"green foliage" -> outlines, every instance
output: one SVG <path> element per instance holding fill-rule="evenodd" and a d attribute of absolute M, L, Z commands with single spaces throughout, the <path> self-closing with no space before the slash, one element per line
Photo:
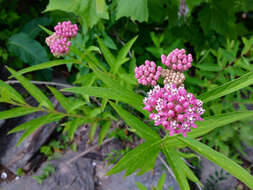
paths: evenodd
<path fill-rule="evenodd" d="M 18 176 L 24 176 L 25 174 L 25 173 L 22 168 L 18 168 L 16 173 L 17 173 Z"/>
<path fill-rule="evenodd" d="M 252 188 L 252 176 L 245 170 L 226 156 L 230 156 L 234 159 L 236 151 L 230 151 L 230 146 L 244 154 L 240 140 L 252 144 L 251 128 L 245 119 L 252 118 L 253 112 L 245 109 L 245 104 L 251 102 L 252 84 L 252 55 L 253 39 L 250 35 L 253 28 L 246 23 L 252 21 L 250 12 L 253 8 L 247 0 L 240 0 L 232 2 L 225 0 L 215 1 L 197 0 L 191 1 L 187 0 L 185 5 L 183 1 L 139 0 L 121 0 L 115 1 L 93 0 L 62 1 L 50 0 L 45 12 L 53 18 L 65 18 L 80 22 L 79 32 L 70 49 L 70 53 L 59 60 L 48 61 L 47 55 L 43 46 L 39 44 L 38 33 L 43 30 L 50 35 L 51 31 L 44 27 L 52 22 L 47 18 L 38 18 L 27 23 L 20 33 L 7 37 L 1 37 L 9 40 L 9 50 L 31 66 L 16 72 L 10 69 L 12 74 L 39 104 L 35 107 L 28 105 L 22 96 L 6 83 L 0 81 L 0 101 L 16 106 L 10 110 L 0 112 L 0 119 L 13 118 L 38 111 L 45 112 L 43 116 L 32 120 L 17 127 L 11 132 L 24 130 L 20 142 L 41 126 L 53 122 L 59 122 L 64 128 L 63 133 L 68 135 L 69 140 L 74 140 L 76 130 L 83 125 L 89 123 L 89 137 L 92 142 L 95 133 L 99 132 L 99 145 L 107 135 L 130 141 L 133 132 L 146 141 L 130 151 L 123 151 L 109 156 L 114 163 L 123 155 L 122 159 L 107 174 L 112 174 L 125 170 L 125 175 L 129 175 L 137 171 L 141 174 L 152 169 L 159 153 L 163 153 L 172 169 L 181 189 L 190 189 L 188 180 L 201 185 L 198 179 L 182 158 L 194 156 L 184 154 L 177 149 L 188 147 L 219 165 Z M 160 128 L 147 124 L 148 114 L 143 108 L 143 94 L 148 88 L 138 86 L 134 76 L 134 68 L 148 59 L 160 58 L 160 54 L 166 54 L 175 48 L 187 47 L 194 56 L 193 68 L 186 75 L 185 85 L 187 89 L 203 100 L 206 111 L 204 121 L 197 123 L 198 127 L 187 134 L 187 139 L 177 135 L 172 137 L 160 134 Z M 51 87 L 43 91 L 28 81 L 22 75 L 34 71 L 56 67 L 66 71 L 61 65 L 66 65 L 69 72 L 69 79 L 75 86 L 61 90 Z M 64 109 L 62 112 L 55 110 L 46 93 L 52 94 Z M 40 149 L 44 154 L 51 155 L 56 144 Z M 123 127 L 115 126 L 113 120 L 120 119 L 124 120 Z M 163 176 L 155 189 L 161 190 L 165 178 Z M 1 55 L 7 59 L 5 50 L 1 50 Z M 11 19 L 16 20 L 18 16 L 13 13 Z M 71 93 L 71 97 L 64 96 L 66 92 Z M 123 133 L 126 129 L 132 134 L 130 135 Z M 37 178 L 41 183 L 45 176 Z M 139 189 L 146 189 L 142 185 L 138 184 Z M 201 141 L 194 140 L 199 137 L 203 137 Z M 236 112 L 233 103 L 238 106 Z M 15 46 L 16 43 L 23 46 Z"/>
<path fill-rule="evenodd" d="M 68 12 L 72 12 L 81 17 L 85 22 L 85 24 L 88 28 L 94 26 L 101 19 L 108 19 L 108 15 L 107 8 L 105 2 L 105 0 L 95 0 L 97 1 L 89 0 L 84 1 L 78 0 L 74 3 L 67 0 L 60 1 L 54 0 L 50 0 L 48 5 L 45 11 L 43 12 L 58 10 L 60 10 Z"/>
<path fill-rule="evenodd" d="M 221 169 L 220 172 L 216 171 L 215 170 L 215 175 L 209 175 L 209 179 L 208 177 L 206 184 L 205 185 L 205 190 L 209 190 L 213 189 L 218 188 L 217 185 L 220 182 L 227 179 L 227 175 L 229 174 L 223 171 L 225 170 Z"/>
<path fill-rule="evenodd" d="M 9 51 L 15 54 L 20 57 L 20 58 L 23 62 L 28 63 L 31 65 L 38 64 L 43 62 L 48 61 L 48 58 L 46 50 L 36 41 L 31 38 L 28 34 L 23 33 L 19 33 L 11 37 L 8 41 L 8 47 Z"/>
<path fill-rule="evenodd" d="M 53 165 L 49 164 L 47 164 L 43 169 L 43 173 L 40 175 L 36 176 L 32 176 L 32 178 L 36 180 L 39 184 L 42 184 L 45 179 L 46 179 L 51 175 L 55 173 L 55 169 Z"/>
<path fill-rule="evenodd" d="M 19 81 L 30 94 L 39 102 L 41 106 L 45 106 L 44 107 L 49 109 L 53 109 L 53 105 L 52 104 L 48 98 L 38 87 L 33 84 L 29 82 L 29 80 L 22 76 L 18 76 L 16 77 Z M 11 72 L 10 73 L 14 74 L 17 72 L 10 68 L 7 69 Z"/>
<path fill-rule="evenodd" d="M 252 189 L 253 187 L 253 176 L 252 176 L 244 169 L 228 158 L 222 154 L 215 151 L 206 145 L 196 140 L 189 138 L 183 138 L 179 137 L 178 139 L 186 144 L 192 149 L 203 156 L 220 166 L 243 182 L 249 187 Z"/>
<path fill-rule="evenodd" d="M 166 174 L 164 173 L 163 173 L 160 178 L 157 184 L 157 187 L 152 187 L 152 190 L 163 190 L 163 186 L 165 182 L 166 178 Z M 148 190 L 144 185 L 138 182 L 136 182 L 137 187 L 141 190 Z M 169 188 L 171 189 L 172 188 L 173 190 L 173 187 Z"/>
<path fill-rule="evenodd" d="M 133 21 L 137 20 L 141 22 L 146 21 L 148 21 L 148 0 L 119 0 L 118 3 L 116 13 L 116 19 L 118 19 L 122 17 L 128 17 L 132 19 Z"/>
<path fill-rule="evenodd" d="M 129 147 L 124 148 L 126 149 L 114 150 L 113 149 L 110 153 L 106 154 L 106 158 L 105 159 L 107 162 L 107 164 L 116 164 L 122 156 L 123 156 L 130 151 Z"/>
<path fill-rule="evenodd" d="M 155 142 L 147 142 L 140 145 L 126 154 L 106 175 L 110 175 L 126 170 L 125 175 L 126 176 L 130 175 L 136 171 L 138 169 L 140 169 L 138 173 L 138 175 L 140 175 L 150 170 L 154 167 L 156 159 L 160 151 L 159 148 L 159 143 Z"/>
<path fill-rule="evenodd" d="M 253 84 L 253 72 L 250 72 L 246 74 L 239 78 L 224 84 L 221 86 L 205 93 L 201 94 L 202 95 L 198 97 L 205 102 L 205 103 L 212 100 L 225 95 L 236 91 L 246 87 L 252 84 Z"/>

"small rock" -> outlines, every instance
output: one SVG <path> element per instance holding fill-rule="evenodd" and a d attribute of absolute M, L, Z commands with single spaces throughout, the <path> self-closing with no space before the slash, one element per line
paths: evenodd
<path fill-rule="evenodd" d="M 15 174 L 18 168 L 25 168 L 29 170 L 30 168 L 29 162 L 31 162 L 31 158 L 34 158 L 35 154 L 39 151 L 40 147 L 45 143 L 52 134 L 54 132 L 56 124 L 55 123 L 51 123 L 47 125 L 43 126 L 38 129 L 31 135 L 27 138 L 18 146 L 15 146 L 23 133 L 23 131 L 15 133 L 8 135 L 8 132 L 13 128 L 21 124 L 31 120 L 38 117 L 45 115 L 45 113 L 39 112 L 33 113 L 20 118 L 7 120 L 2 127 L 4 129 L 0 131 L 0 163 L 6 167 Z M 52 101 L 56 105 L 56 100 L 54 99 Z"/>
<path fill-rule="evenodd" d="M 1 179 L 3 179 L 3 180 L 7 179 L 8 176 L 7 173 L 3 172 L 1 174 Z"/>
<path fill-rule="evenodd" d="M 136 181 L 141 183 L 149 189 L 152 189 L 152 185 L 156 187 L 157 183 L 163 172 L 166 172 L 167 177 L 164 185 L 162 189 L 167 190 L 171 187 L 173 187 L 173 190 L 180 190 L 178 185 L 176 181 L 164 168 L 163 163 L 159 160 L 157 160 L 154 170 L 146 173 L 140 176 L 133 174 L 127 177 L 124 177 L 124 172 L 109 176 L 105 176 L 106 172 L 110 169 L 106 167 L 104 162 L 97 163 L 96 172 L 96 176 L 99 180 L 98 184 L 99 184 L 97 189 L 100 190 L 119 190 L 119 186 L 121 190 L 139 190 L 136 185 Z"/>
<path fill-rule="evenodd" d="M 4 184 L 4 190 L 25 190 L 29 189 L 34 190 L 94 190 L 94 183 L 93 178 L 94 172 L 91 159 L 80 158 L 74 162 L 69 165 L 66 165 L 66 161 L 75 156 L 77 154 L 72 152 L 67 152 L 67 153 L 60 158 L 60 159 L 49 162 L 55 167 L 56 172 L 49 177 L 43 181 L 42 185 L 38 184 L 36 180 L 31 177 L 33 176 L 25 176 L 8 184 Z M 35 176 L 41 175 L 44 167 L 48 164 L 44 163 L 42 166 L 34 175 Z"/>
<path fill-rule="evenodd" d="M 244 156 L 242 153 L 241 155 L 244 159 L 252 163 L 253 163 L 253 147 L 248 146 L 245 144 L 243 144 L 244 150 L 243 149 L 244 153 L 248 156 Z"/>

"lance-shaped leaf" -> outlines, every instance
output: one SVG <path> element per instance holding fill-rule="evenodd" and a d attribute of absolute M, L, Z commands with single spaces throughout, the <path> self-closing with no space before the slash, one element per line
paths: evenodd
<path fill-rule="evenodd" d="M 136 134 L 148 141 L 156 141 L 161 139 L 159 135 L 157 133 L 144 123 L 132 114 L 129 112 L 125 110 L 119 106 L 111 102 L 110 103 L 112 106 L 124 121 L 133 129 L 134 129 Z"/>
<path fill-rule="evenodd" d="M 205 93 L 201 94 L 198 98 L 200 99 L 205 103 L 218 98 L 226 95 L 241 89 L 253 84 L 253 71 L 244 75 L 239 78 L 226 83 Z"/>
<path fill-rule="evenodd" d="M 237 164 L 232 160 L 220 153 L 214 150 L 208 146 L 194 139 L 188 137 L 188 138 L 177 137 L 179 138 L 177 139 L 181 141 L 184 143 L 192 149 L 201 155 L 205 157 L 211 161 L 215 163 L 226 170 L 226 171 L 230 173 L 244 183 L 250 188 L 253 189 L 253 176 L 251 176 L 249 172 Z"/>
<path fill-rule="evenodd" d="M 32 66 L 28 67 L 17 72 L 12 74 L 13 75 L 9 78 L 11 78 L 22 75 L 26 73 L 35 71 L 44 69 L 53 67 L 65 64 L 74 64 L 72 63 L 80 64 L 80 60 L 75 59 L 67 60 L 61 59 L 59 60 L 50 61 L 42 63 Z"/>
<path fill-rule="evenodd" d="M 163 187 L 166 179 L 166 175 L 167 174 L 163 173 L 160 178 L 157 184 L 157 190 L 163 190 Z"/>
<path fill-rule="evenodd" d="M 112 124 L 112 121 L 106 121 L 101 127 L 101 129 L 99 133 L 98 144 L 101 145 L 101 144 L 109 131 Z"/>
<path fill-rule="evenodd" d="M 188 137 L 196 138 L 204 135 L 219 127 L 241 120 L 248 118 L 253 116 L 253 111 L 244 111 L 240 112 L 234 112 L 222 114 L 205 118 L 204 119 L 203 121 L 197 123 L 198 128 L 192 129 L 192 131 L 188 133 L 187 134 Z M 181 143 L 183 142 L 178 141 L 178 140 L 175 136 L 171 137 L 172 136 L 168 136 L 163 139 L 164 143 L 169 145 L 171 146 L 182 147 L 185 145 Z"/>
<path fill-rule="evenodd" d="M 1 99 L 4 98 L 10 99 L 22 104 L 26 104 L 26 103 L 24 99 L 16 90 L 6 83 L 1 80 L 0 81 L 0 95 Z M 3 94 L 6 94 L 4 95 L 8 97 L 3 97 L 2 98 Z"/>
<path fill-rule="evenodd" d="M 112 68 L 116 62 L 116 59 L 109 49 L 105 46 L 104 42 L 98 37 L 97 41 L 98 41 L 99 46 L 102 52 L 105 59 L 110 67 Z"/>
<path fill-rule="evenodd" d="M 75 87 L 71 88 L 68 88 L 62 89 L 62 91 L 75 93 L 85 95 L 110 99 L 120 101 L 128 104 L 132 106 L 138 110 L 139 111 L 143 112 L 143 106 L 141 102 L 139 97 L 133 96 L 132 93 L 128 93 L 128 91 L 123 91 L 120 89 L 111 88 L 95 87 Z"/>
<path fill-rule="evenodd" d="M 20 131 L 25 130 L 25 131 L 20 138 L 17 144 L 18 145 L 26 138 L 34 132 L 39 128 L 42 126 L 47 124 L 53 122 L 57 121 L 64 117 L 64 114 L 50 114 L 52 113 L 45 115 L 29 121 L 22 124 L 10 131 L 8 134 Z"/>
<path fill-rule="evenodd" d="M 138 146 L 134 149 L 127 153 L 106 175 L 110 175 L 118 173 L 124 170 L 126 170 L 125 175 L 126 176 L 130 175 L 139 169 L 138 175 L 140 175 L 154 168 L 155 162 L 158 155 L 160 151 L 159 147 L 161 142 L 158 141 L 154 142 L 146 142 Z"/>
<path fill-rule="evenodd" d="M 10 110 L 0 112 L 0 120 L 13 118 L 29 114 L 40 110 L 36 109 L 38 108 L 33 108 L 19 107 L 15 107 L 17 108 L 8 109 Z"/>
<path fill-rule="evenodd" d="M 87 123 L 91 121 L 88 118 L 84 117 L 80 118 L 75 118 L 72 120 L 68 121 L 65 125 L 64 131 L 67 131 L 70 138 L 70 140 L 72 140 L 74 136 L 76 130 L 85 123 Z"/>
<path fill-rule="evenodd" d="M 52 93 L 58 101 L 63 108 L 64 108 L 66 112 L 70 112 L 72 105 L 66 97 L 57 90 L 55 88 L 51 87 L 48 86 L 48 87 Z"/>
<path fill-rule="evenodd" d="M 139 36 L 137 36 L 133 38 L 122 47 L 117 56 L 115 64 L 111 68 L 112 73 L 116 73 L 122 64 L 126 61 L 126 57 L 132 46 L 138 37 Z"/>
<path fill-rule="evenodd" d="M 136 182 L 136 184 L 139 189 L 140 190 L 148 190 L 144 185 L 138 182 Z"/>
<path fill-rule="evenodd" d="M 45 107 L 53 111 L 54 107 L 50 101 L 47 97 L 38 87 L 33 84 L 28 80 L 24 77 L 20 75 L 21 76 L 16 76 L 17 79 L 30 94 L 40 103 L 40 105 Z M 10 68 L 7 69 L 13 74 L 14 74 L 17 72 Z"/>
<path fill-rule="evenodd" d="M 146 116 L 148 116 L 148 112 L 142 109 L 139 108 L 142 106 L 143 106 L 143 98 L 142 96 L 135 93 L 127 89 L 119 83 L 121 82 L 113 79 L 108 73 L 102 72 L 95 67 L 93 66 L 91 66 L 91 67 L 95 74 L 97 78 L 103 81 L 107 87 L 111 88 L 115 91 L 121 91 L 121 93 L 123 93 L 129 96 L 130 97 L 134 97 L 136 99 L 136 103 L 134 107 L 140 107 L 138 108 L 139 109 L 135 108 Z"/>
<path fill-rule="evenodd" d="M 167 161 L 169 164 L 176 178 L 178 183 L 181 190 L 190 190 L 189 184 L 188 183 L 187 178 L 184 172 L 184 167 L 183 169 L 182 163 L 180 157 L 176 151 L 174 149 L 170 148 L 167 146 L 168 147 L 163 147 L 163 153 L 165 154 Z"/>

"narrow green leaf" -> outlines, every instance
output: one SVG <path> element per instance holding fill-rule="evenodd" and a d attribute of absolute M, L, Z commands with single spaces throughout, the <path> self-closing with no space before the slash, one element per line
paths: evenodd
<path fill-rule="evenodd" d="M 80 61 L 76 59 L 67 60 L 61 59 L 63 60 L 58 60 L 50 61 L 35 65 L 21 70 L 17 72 L 8 78 L 11 78 L 19 76 L 29 72 L 40 70 L 53 67 L 65 64 L 70 64 L 75 63 L 79 64 L 80 62 Z"/>
<path fill-rule="evenodd" d="M 37 125 L 37 126 L 40 125 L 38 126 L 44 125 L 48 123 L 50 123 L 56 120 L 60 120 L 57 118 L 61 118 L 65 116 L 62 114 L 53 114 L 49 113 L 49 114 L 39 117 L 24 123 L 16 127 L 10 131 L 9 130 L 8 134 L 13 134 L 11 133 L 18 132 L 24 130 L 28 130 L 34 126 Z"/>
<path fill-rule="evenodd" d="M 17 79 L 30 94 L 40 103 L 40 105 L 45 107 L 51 110 L 55 109 L 54 108 L 54 107 L 50 101 L 44 93 L 37 87 L 24 77 L 20 75 L 21 76 L 16 76 Z M 16 71 L 10 68 L 7 69 L 12 73 L 10 74 L 15 74 L 16 72 Z"/>
<path fill-rule="evenodd" d="M 65 110 L 65 111 L 69 113 L 71 109 L 72 105 L 65 96 L 60 93 L 59 91 L 52 87 L 48 86 L 49 89 L 58 101 L 60 104 Z"/>
<path fill-rule="evenodd" d="M 49 35 L 52 35 L 54 33 L 52 31 L 41 25 L 38 25 L 39 27 Z"/>
<path fill-rule="evenodd" d="M 126 154 L 106 175 L 110 175 L 118 173 L 124 170 L 126 170 L 125 175 L 126 176 L 130 175 L 136 171 L 136 170 L 140 169 L 138 174 L 140 175 L 154 168 L 155 162 L 158 155 L 160 151 L 159 147 L 161 142 L 157 141 L 155 142 L 146 142 L 142 144 L 137 146 L 137 147 Z"/>
<path fill-rule="evenodd" d="M 100 131 L 98 140 L 98 144 L 101 145 L 101 144 L 109 131 L 112 124 L 112 121 L 106 121 L 102 126 Z"/>
<path fill-rule="evenodd" d="M 67 131 L 71 141 L 72 139 L 73 141 L 74 135 L 76 130 L 85 123 L 87 123 L 90 121 L 86 118 L 85 117 L 81 118 L 74 118 L 73 120 L 69 121 L 65 124 L 64 132 Z"/>
<path fill-rule="evenodd" d="M 95 56 L 91 53 L 86 53 L 85 55 L 85 52 L 82 58 L 85 62 L 89 63 L 101 69 L 102 69 L 102 71 L 106 72 L 107 70 L 107 69 L 106 65 L 101 62 L 101 61 L 96 58 L 96 56 Z"/>
<path fill-rule="evenodd" d="M 232 112 L 209 117 L 204 119 L 203 121 L 197 123 L 198 127 L 197 128 L 192 130 L 192 132 L 189 132 L 188 135 L 190 137 L 196 138 L 197 137 L 202 136 L 208 133 L 217 128 L 234 122 L 237 121 L 248 118 L 253 116 L 253 111 L 243 111 L 241 112 Z"/>
<path fill-rule="evenodd" d="M 160 178 L 157 185 L 157 190 L 163 190 L 163 188 L 166 178 L 166 173 L 163 173 Z"/>
<path fill-rule="evenodd" d="M 163 147 L 163 151 L 170 166 L 177 180 L 179 186 L 181 190 L 190 190 L 189 184 L 188 183 L 187 178 L 184 172 L 183 173 L 183 168 L 181 164 L 182 164 L 180 157 L 178 154 L 174 149 L 170 148 L 167 146 L 168 147 Z"/>
<path fill-rule="evenodd" d="M 87 104 L 82 100 L 78 100 L 80 99 L 72 98 L 74 99 L 70 99 L 71 103 L 71 108 L 70 106 L 69 113 L 70 113 L 78 109 L 84 105 Z"/>
<path fill-rule="evenodd" d="M 33 108 L 19 107 L 15 107 L 17 108 L 8 109 L 10 110 L 0 112 L 0 120 L 13 118 L 29 114 L 40 110 L 36 109 L 38 108 Z"/>
<path fill-rule="evenodd" d="M 197 98 L 201 99 L 204 103 L 206 103 L 210 101 L 226 95 L 241 89 L 253 84 L 253 71 L 244 75 L 239 78 L 226 83 L 214 89 L 202 94 Z"/>
<path fill-rule="evenodd" d="M 138 182 L 136 182 L 136 184 L 139 189 L 140 190 L 148 190 L 144 185 Z"/>
<path fill-rule="evenodd" d="M 111 99 L 124 102 L 125 103 L 127 103 L 135 108 L 140 111 L 143 112 L 143 106 L 144 105 L 140 104 L 140 98 L 136 97 L 137 96 L 132 96 L 132 93 L 126 93 L 125 91 L 121 91 L 120 89 L 109 88 L 95 87 L 75 87 L 71 88 L 66 88 L 61 90 L 65 92 L 70 92 L 84 95 L 88 95 L 91 96 L 104 98 Z"/>
<path fill-rule="evenodd" d="M 41 117 L 31 120 L 20 125 L 9 132 L 8 134 L 20 131 L 25 130 L 25 131 L 20 138 L 17 144 L 18 145 L 26 138 L 30 135 L 36 130 L 40 127 L 49 123 L 57 121 L 64 117 L 64 115 L 62 114 L 48 114 Z"/>
<path fill-rule="evenodd" d="M 126 62 L 125 59 L 132 46 L 138 37 L 139 36 L 137 36 L 133 38 L 122 47 L 118 54 L 116 59 L 116 63 L 111 68 L 112 73 L 117 73 L 118 70 L 122 64 Z"/>
<path fill-rule="evenodd" d="M 111 68 L 115 65 L 116 61 L 116 59 L 111 52 L 105 45 L 102 40 L 98 37 L 97 40 L 100 48 L 102 52 L 105 59 L 110 67 Z"/>
<path fill-rule="evenodd" d="M 221 115 L 211 116 L 207 118 L 204 118 L 204 120 L 200 122 L 197 123 L 198 128 L 192 129 L 192 131 L 188 133 L 187 134 L 188 137 L 196 138 L 204 135 L 219 127 L 221 127 L 228 124 L 233 123 L 233 122 L 248 118 L 253 116 L 253 111 L 245 111 L 241 112 L 234 112 L 222 114 Z M 170 137 L 172 136 L 168 136 L 163 139 L 164 143 L 171 146 L 182 147 L 183 147 L 183 144 L 179 141 L 177 140 L 176 136 Z"/>
<path fill-rule="evenodd" d="M 89 141 L 92 142 L 94 138 L 94 136 L 96 132 L 98 125 L 98 123 L 97 122 L 93 122 L 90 126 L 89 131 Z"/>
<path fill-rule="evenodd" d="M 160 136 L 157 133 L 144 123 L 132 114 L 129 112 L 125 110 L 119 106 L 111 102 L 110 103 L 112 106 L 120 116 L 130 127 L 136 131 L 136 134 L 148 141 L 159 140 L 160 140 Z"/>
<path fill-rule="evenodd" d="M 208 146 L 194 139 L 178 137 L 178 139 L 187 145 L 192 149 L 198 153 L 205 157 L 211 161 L 215 163 L 226 170 L 226 171 L 230 173 L 244 183 L 250 188 L 253 189 L 253 176 L 250 175 L 249 172 L 237 164 L 232 160 L 231 160 L 222 154 L 214 150 Z"/>
<path fill-rule="evenodd" d="M 17 102 L 22 104 L 26 104 L 25 100 L 24 99 L 16 90 L 6 83 L 1 80 L 0 81 L 0 97 L 1 95 L 2 90 L 7 90 L 8 92 L 8 97 L 6 98 L 9 98 Z"/>
<path fill-rule="evenodd" d="M 104 82 L 107 87 L 112 88 L 115 92 L 115 90 L 120 91 L 130 97 L 135 97 L 135 99 L 138 99 L 138 103 L 136 100 L 135 108 L 146 116 L 148 116 L 148 112 L 142 109 L 139 108 L 143 106 L 143 98 L 142 96 L 135 93 L 127 89 L 119 83 L 121 82 L 113 79 L 108 73 L 102 72 L 95 67 L 93 66 L 91 66 L 92 69 L 97 77 L 98 78 Z"/>
<path fill-rule="evenodd" d="M 203 185 L 196 176 L 193 172 L 186 164 L 186 163 L 183 162 L 183 160 L 182 160 L 182 164 L 181 165 L 183 169 L 183 170 L 185 173 L 186 177 L 190 180 L 195 183 L 197 183 L 202 186 L 203 186 Z"/>

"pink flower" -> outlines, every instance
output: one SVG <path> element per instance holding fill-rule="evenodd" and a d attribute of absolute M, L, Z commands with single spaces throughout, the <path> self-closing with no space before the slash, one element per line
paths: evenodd
<path fill-rule="evenodd" d="M 160 77 L 162 68 L 159 65 L 157 68 L 155 62 L 146 60 L 144 64 L 140 66 L 135 68 L 135 75 L 138 80 L 138 83 L 144 85 L 150 85 L 155 86 L 157 83 L 157 81 Z"/>
<path fill-rule="evenodd" d="M 47 44 L 50 48 L 51 53 L 55 56 L 58 57 L 67 53 L 68 53 L 70 45 L 71 45 L 71 41 L 70 41 L 65 37 L 59 36 L 55 33 L 50 36 L 46 38 L 46 42 Z"/>
<path fill-rule="evenodd" d="M 69 21 L 65 21 L 61 23 L 60 22 L 54 27 L 55 31 L 52 35 L 46 38 L 46 42 L 49 47 L 51 52 L 54 56 L 59 57 L 69 52 L 69 48 L 71 44 L 71 38 L 75 37 L 77 34 L 78 28 L 76 24 L 71 24 L 71 22 Z"/>
<path fill-rule="evenodd" d="M 185 51 L 184 49 L 178 50 L 180 49 L 174 49 L 166 58 L 166 55 L 162 55 L 161 58 L 161 62 L 169 68 L 175 71 L 179 71 L 182 72 L 188 70 L 192 65 L 192 55 L 190 54 L 186 55 Z"/>
<path fill-rule="evenodd" d="M 169 130 L 171 137 L 175 133 L 180 133 L 185 137 L 187 132 L 190 132 L 192 127 L 195 128 L 197 127 L 195 123 L 197 121 L 202 121 L 201 115 L 206 111 L 202 108 L 203 102 L 195 98 L 193 94 L 189 93 L 182 87 L 177 88 L 175 84 L 171 85 L 167 83 L 164 88 L 159 87 L 161 86 L 156 86 L 148 93 L 148 97 L 143 100 L 145 105 L 144 109 L 151 113 L 150 116 L 156 126 L 161 125 L 167 130 Z"/>
<path fill-rule="evenodd" d="M 61 23 L 59 21 L 58 24 L 54 27 L 55 33 L 59 36 L 65 37 L 67 38 L 71 38 L 76 36 L 77 34 L 78 28 L 76 24 L 72 24 L 71 21 L 65 21 Z"/>

